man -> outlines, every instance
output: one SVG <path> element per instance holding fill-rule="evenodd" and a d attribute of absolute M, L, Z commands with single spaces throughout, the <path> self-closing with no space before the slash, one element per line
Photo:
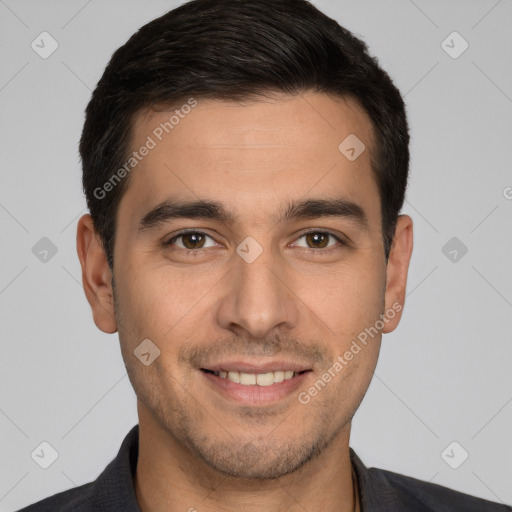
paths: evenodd
<path fill-rule="evenodd" d="M 382 333 L 394 331 L 401 317 L 413 240 L 412 218 L 400 214 L 407 183 L 409 158 L 407 121 L 401 95 L 361 41 L 303 0 L 194 0 L 144 26 L 114 54 L 89 103 L 80 145 L 84 188 L 90 213 L 78 221 L 77 242 L 84 287 L 97 327 L 107 333 L 118 332 L 125 366 L 137 396 L 139 424 L 127 435 L 118 456 L 94 482 L 50 497 L 23 510 L 27 511 L 285 511 L 511 511 L 509 507 L 474 498 L 443 487 L 379 469 L 367 469 L 349 445 L 351 421 L 369 386 L 378 358 Z"/>

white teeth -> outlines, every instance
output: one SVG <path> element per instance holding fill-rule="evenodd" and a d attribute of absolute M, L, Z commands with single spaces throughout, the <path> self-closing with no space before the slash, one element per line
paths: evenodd
<path fill-rule="evenodd" d="M 231 371 L 227 373 L 227 378 L 232 382 L 236 383 L 240 383 L 240 373 L 238 372 L 231 372 Z"/>
<path fill-rule="evenodd" d="M 275 372 L 274 373 L 274 381 L 275 383 L 279 383 L 283 381 L 285 377 L 285 372 L 283 371 L 277 371 Z"/>
<path fill-rule="evenodd" d="M 222 378 L 226 378 L 232 382 L 244 385 L 250 385 L 269 386 L 275 383 L 279 383 L 292 378 L 297 373 L 293 371 L 282 371 L 270 372 L 259 374 L 247 373 L 232 371 L 227 372 L 225 371 L 214 372 L 215 374 Z"/>
<path fill-rule="evenodd" d="M 258 374 L 256 378 L 256 383 L 260 386 L 268 386 L 273 384 L 274 382 L 274 373 L 272 372 L 267 372 L 269 373 L 262 374 Z"/>
<path fill-rule="evenodd" d="M 256 375 L 254 374 L 240 373 L 240 384 L 247 385 L 252 385 L 256 384 Z"/>

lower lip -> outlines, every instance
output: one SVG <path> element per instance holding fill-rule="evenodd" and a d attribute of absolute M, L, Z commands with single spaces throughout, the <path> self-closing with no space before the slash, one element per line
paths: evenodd
<path fill-rule="evenodd" d="M 200 372 L 215 389 L 220 392 L 223 396 L 241 403 L 259 405 L 274 402 L 289 395 L 302 386 L 310 371 L 298 374 L 291 378 L 268 386 L 250 385 L 245 385 L 232 382 L 228 378 L 224 378 L 200 370 Z"/>

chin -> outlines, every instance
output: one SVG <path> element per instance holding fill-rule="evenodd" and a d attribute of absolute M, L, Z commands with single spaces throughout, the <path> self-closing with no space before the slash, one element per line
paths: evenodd
<path fill-rule="evenodd" d="M 266 481 L 279 478 L 295 472 L 323 450 L 326 444 L 322 438 L 305 442 L 303 437 L 300 441 L 285 444 L 282 440 L 271 440 L 267 439 L 262 443 L 248 442 L 238 446 L 236 441 L 198 446 L 196 442 L 191 444 L 191 440 L 187 443 L 193 451 L 203 462 L 216 471 L 233 478 L 257 481 Z"/>

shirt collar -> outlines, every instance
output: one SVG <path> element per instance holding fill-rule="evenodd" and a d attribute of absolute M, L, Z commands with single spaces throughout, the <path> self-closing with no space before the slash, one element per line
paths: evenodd
<path fill-rule="evenodd" d="M 115 510 L 121 510 L 124 512 L 141 512 L 136 497 L 134 482 L 135 471 L 138 457 L 139 439 L 139 425 L 137 424 L 129 431 L 124 440 L 115 459 L 110 462 L 94 483 L 91 492 L 89 499 L 94 509 L 100 512 L 105 512 Z"/>

